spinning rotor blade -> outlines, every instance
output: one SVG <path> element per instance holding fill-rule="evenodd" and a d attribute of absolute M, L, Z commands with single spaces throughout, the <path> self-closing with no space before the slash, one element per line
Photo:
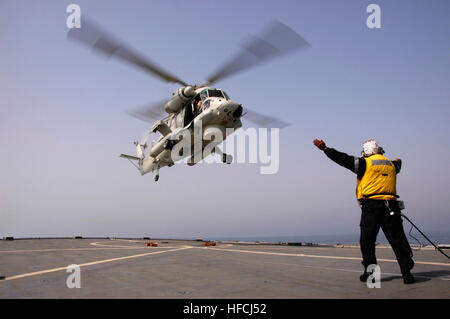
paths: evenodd
<path fill-rule="evenodd" d="M 283 121 L 271 116 L 264 115 L 254 111 L 246 109 L 246 112 L 243 116 L 244 118 L 249 120 L 256 124 L 260 127 L 271 128 L 284 128 L 290 126 L 291 124 Z"/>
<path fill-rule="evenodd" d="M 232 75 L 257 65 L 261 63 L 295 50 L 310 47 L 307 41 L 294 31 L 280 22 L 274 22 L 261 37 L 254 37 L 248 40 L 242 45 L 243 47 L 242 51 L 226 63 L 214 73 L 207 78 L 207 85 L 211 84 Z"/>
<path fill-rule="evenodd" d="M 81 28 L 72 28 L 68 33 L 67 38 L 78 41 L 83 44 L 93 48 L 107 57 L 114 56 L 120 60 L 132 65 L 153 75 L 167 82 L 173 82 L 178 83 L 184 86 L 188 86 L 185 82 L 172 75 L 160 67 L 141 56 L 132 49 L 113 37 L 92 22 L 83 17 Z"/>
<path fill-rule="evenodd" d="M 164 109 L 164 106 L 167 102 L 167 100 L 163 100 L 159 102 L 154 104 L 148 105 L 142 107 L 129 112 L 127 113 L 130 115 L 143 121 L 152 123 L 156 120 L 160 119 L 166 116 L 167 114 Z"/>

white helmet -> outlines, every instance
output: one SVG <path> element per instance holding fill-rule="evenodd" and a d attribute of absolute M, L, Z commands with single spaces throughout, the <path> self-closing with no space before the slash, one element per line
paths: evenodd
<path fill-rule="evenodd" d="M 375 154 L 383 154 L 384 152 L 383 148 L 379 146 L 378 142 L 372 139 L 371 139 L 364 141 L 362 154 L 364 157 L 368 157 L 371 156 Z"/>

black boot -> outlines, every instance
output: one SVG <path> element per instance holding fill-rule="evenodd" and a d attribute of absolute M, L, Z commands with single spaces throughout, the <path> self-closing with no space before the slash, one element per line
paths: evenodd
<path fill-rule="evenodd" d="M 363 282 L 367 282 L 367 280 L 370 275 L 371 274 L 365 271 L 364 272 L 360 277 L 360 281 Z"/>
<path fill-rule="evenodd" d="M 409 272 L 402 274 L 404 284 L 411 284 L 415 283 L 415 279 L 413 275 Z"/>
<path fill-rule="evenodd" d="M 367 282 L 368 277 L 373 274 L 373 270 L 372 272 L 367 272 L 367 270 L 364 270 L 364 272 L 360 277 L 360 281 L 363 282 Z"/>

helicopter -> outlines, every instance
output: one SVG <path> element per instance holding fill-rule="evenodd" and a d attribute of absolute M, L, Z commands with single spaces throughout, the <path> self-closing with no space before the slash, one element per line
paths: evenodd
<path fill-rule="evenodd" d="M 309 43 L 292 29 L 280 22 L 276 21 L 272 22 L 260 36 L 251 38 L 244 42 L 240 51 L 209 76 L 203 84 L 189 84 L 168 72 L 155 63 L 137 53 L 134 49 L 115 38 L 93 22 L 83 17 L 81 28 L 74 28 L 69 30 L 67 37 L 91 48 L 97 52 L 107 57 L 113 57 L 150 74 L 168 83 L 176 83 L 182 85 L 172 95 L 170 99 L 131 111 L 129 114 L 141 120 L 152 123 L 152 127 L 147 133 L 147 138 L 152 133 L 159 133 L 159 137 L 151 146 L 146 155 L 147 139 L 143 142 L 135 141 L 136 149 L 136 156 L 121 153 L 120 157 L 127 159 L 137 168 L 142 175 L 153 172 L 155 181 L 159 181 L 159 169 L 166 166 L 171 167 L 180 159 L 191 157 L 186 163 L 191 166 L 208 156 L 215 153 L 222 157 L 222 162 L 228 164 L 232 163 L 232 156 L 222 152 L 217 145 L 223 141 L 233 132 L 243 126 L 240 118 L 244 117 L 262 127 L 287 127 L 288 123 L 271 116 L 264 115 L 243 107 L 239 102 L 232 100 L 224 90 L 212 86 L 218 81 L 257 65 L 297 50 L 309 47 Z M 217 133 L 212 138 L 204 136 L 208 130 L 222 133 L 222 137 L 217 139 Z M 190 146 L 188 149 L 176 147 L 183 142 Z M 200 142 L 195 140 L 195 134 L 201 134 Z M 172 151 L 177 148 L 177 152 Z"/>

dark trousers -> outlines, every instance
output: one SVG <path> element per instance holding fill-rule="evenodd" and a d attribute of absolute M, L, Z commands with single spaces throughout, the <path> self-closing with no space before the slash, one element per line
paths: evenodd
<path fill-rule="evenodd" d="M 386 207 L 386 201 L 380 200 L 369 200 L 364 201 L 362 205 L 362 212 L 360 226 L 361 230 L 360 239 L 360 244 L 363 260 L 362 264 L 366 268 L 371 264 L 377 264 L 375 252 L 375 244 L 377 235 L 381 227 L 395 254 L 401 270 L 402 274 L 409 272 L 413 268 L 414 264 L 412 257 L 412 251 L 404 232 L 401 216 L 398 214 L 390 215 L 390 211 L 400 212 L 398 209 L 395 201 L 388 201 L 390 208 Z"/>

